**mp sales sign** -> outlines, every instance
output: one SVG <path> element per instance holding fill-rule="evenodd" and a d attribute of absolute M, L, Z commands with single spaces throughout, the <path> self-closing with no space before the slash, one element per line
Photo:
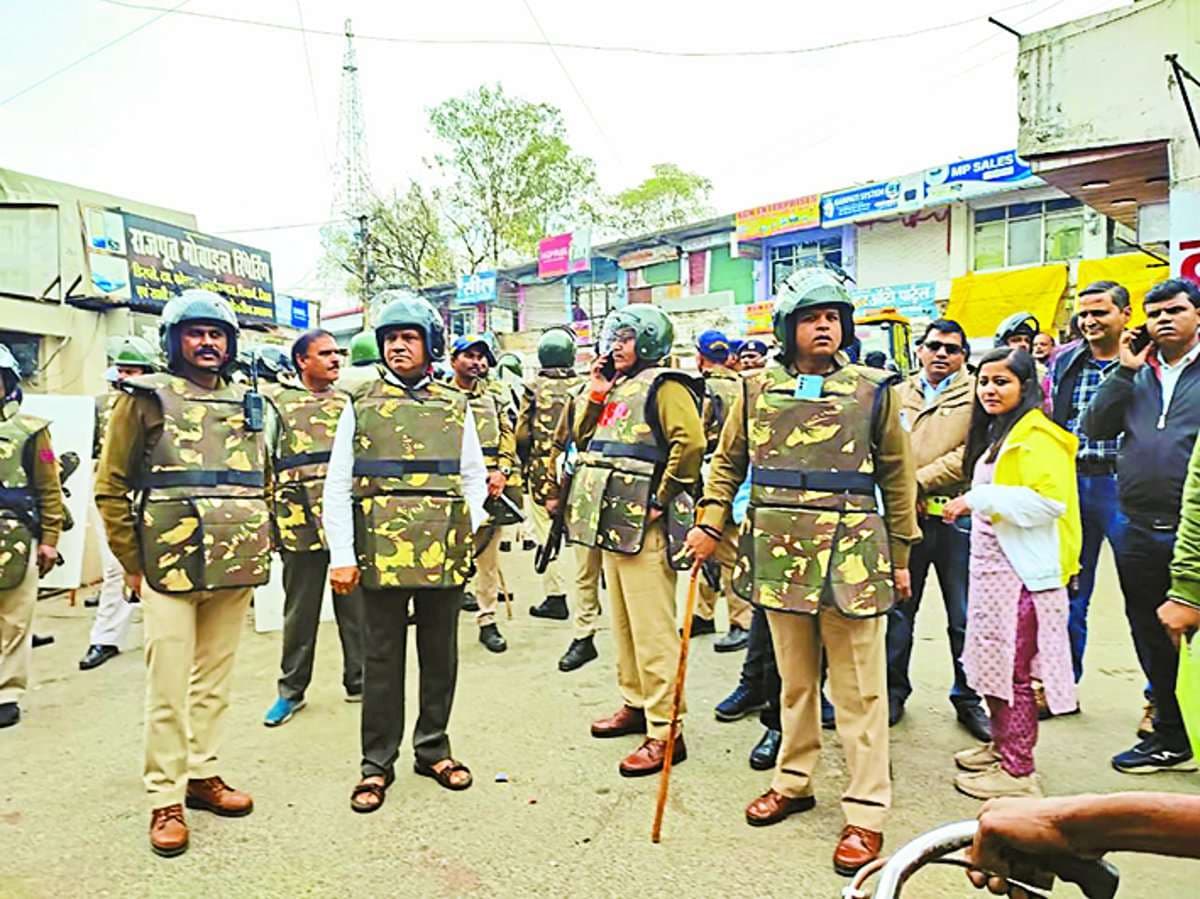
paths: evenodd
<path fill-rule="evenodd" d="M 1040 179 L 1033 175 L 1029 165 L 1017 155 L 1014 149 L 971 159 L 958 161 L 927 170 L 924 175 L 926 203 L 937 203 L 982 196 L 1002 190 L 1031 186 L 1042 183 Z"/>

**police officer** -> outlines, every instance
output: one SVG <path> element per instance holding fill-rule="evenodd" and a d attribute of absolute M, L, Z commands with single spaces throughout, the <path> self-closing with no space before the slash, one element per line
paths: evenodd
<path fill-rule="evenodd" d="M 706 453 L 709 457 L 715 451 L 721 428 L 736 399 L 742 395 L 743 383 L 739 375 L 727 366 L 730 357 L 729 340 L 723 332 L 712 328 L 700 334 L 696 342 L 696 363 L 705 383 L 701 416 L 705 431 Z M 691 636 L 715 633 L 715 605 L 720 593 L 727 598 L 730 625 L 727 634 L 715 643 L 713 649 L 718 652 L 731 652 L 745 649 L 748 642 L 752 610 L 750 604 L 733 592 L 730 583 L 736 550 L 736 528 L 731 521 L 727 525 L 717 559 L 721 567 L 721 591 L 716 591 L 705 580 L 699 585 L 697 611 L 691 623 Z"/>
<path fill-rule="evenodd" d="M 471 563 L 473 530 L 484 522 L 488 476 L 467 395 L 431 379 L 431 364 L 445 354 L 445 330 L 436 308 L 408 291 L 388 290 L 378 296 L 377 342 L 385 364 L 377 377 L 355 388 L 339 419 L 324 488 L 324 524 L 331 557 L 330 580 L 335 592 L 347 594 L 361 583 L 363 592 L 365 665 L 361 733 L 362 747 L 361 780 L 352 790 L 351 807 L 362 814 L 378 810 L 394 777 L 394 766 L 404 729 L 405 676 L 409 604 L 414 608 L 420 672 L 419 711 L 414 735 L 415 771 L 454 791 L 471 786 L 471 771 L 452 757 L 446 730 L 454 696 L 458 665 L 457 620 Z"/>
<path fill-rule="evenodd" d="M 305 693 L 311 679 L 321 608 L 326 590 L 329 554 L 322 522 L 321 493 L 338 420 L 350 396 L 335 387 L 341 368 L 340 350 L 330 332 L 315 328 L 302 334 L 291 347 L 291 362 L 299 373 L 297 379 L 285 379 L 269 392 L 278 420 L 277 434 L 272 435 L 274 483 L 274 518 L 276 538 L 283 565 L 284 609 L 281 673 L 277 698 L 263 720 L 269 728 L 283 724 L 305 705 Z M 342 651 L 343 667 L 342 681 L 347 702 L 361 702 L 363 673 L 361 592 L 356 590 L 332 598 Z"/>
<path fill-rule="evenodd" d="M 745 394 L 728 416 L 688 543 L 698 561 L 715 553 L 737 491 L 749 475 L 749 508 L 741 530 L 734 588 L 766 611 L 782 680 L 782 745 L 772 788 L 747 807 L 747 821 L 754 825 L 770 825 L 814 806 L 812 775 L 820 754 L 819 671 L 823 647 L 840 735 L 850 775 L 842 806 L 847 821 L 834 854 L 834 868 L 845 876 L 879 855 L 890 794 L 884 616 L 896 598 L 909 596 L 908 552 L 917 538 L 915 472 L 887 373 L 847 363 L 840 351 L 853 337 L 853 304 L 838 271 L 819 266 L 803 268 L 789 276 L 776 300 L 773 323 L 784 361 L 748 375 Z M 883 510 L 877 509 L 877 493 L 883 496 Z"/>
<path fill-rule="evenodd" d="M 538 544 L 546 542 L 551 523 L 546 504 L 557 505 L 561 477 L 555 467 L 554 436 L 555 429 L 582 378 L 575 373 L 576 345 L 574 332 L 565 326 L 547 330 L 540 338 L 537 349 L 539 369 L 532 381 L 525 385 L 518 414 L 516 433 L 517 452 L 524 465 L 523 478 L 527 492 L 527 506 Z M 569 618 L 562 563 L 557 559 L 550 563 L 542 577 L 545 594 L 544 602 L 530 608 L 533 617 L 561 620 Z"/>
<path fill-rule="evenodd" d="M 165 305 L 159 324 L 167 372 L 127 379 L 113 409 L 97 478 L 96 497 L 112 549 L 125 571 L 126 586 L 143 597 L 147 675 L 144 780 L 153 807 L 149 838 L 153 851 L 166 857 L 183 853 L 189 845 L 182 805 L 233 818 L 253 810 L 252 797 L 228 786 L 218 774 L 219 735 L 228 705 L 235 654 L 253 588 L 268 581 L 270 560 L 269 457 L 263 426 L 263 397 L 230 380 L 227 371 L 237 356 L 238 322 L 225 299 L 206 289 L 187 289 Z"/>
<path fill-rule="evenodd" d="M 351 339 L 349 357 L 350 365 L 341 369 L 338 384 L 339 389 L 349 392 L 365 381 L 373 379 L 378 376 L 378 367 L 381 363 L 374 330 L 366 330 L 357 334 Z"/>
<path fill-rule="evenodd" d="M 752 338 L 744 341 L 738 353 L 739 371 L 747 372 L 763 368 L 766 364 L 769 350 L 767 345 L 762 339 Z"/>
<path fill-rule="evenodd" d="M 618 653 L 618 682 L 625 703 L 615 714 L 592 723 L 592 736 L 602 738 L 644 733 L 642 745 L 619 764 L 622 776 L 650 775 L 662 769 L 671 720 L 679 641 L 675 620 L 675 573 L 668 562 L 665 511 L 678 492 L 695 489 L 705 446 L 697 386 L 691 377 L 660 364 L 670 353 L 675 333 L 669 317 L 655 305 L 630 305 L 611 314 L 605 322 L 601 355 L 592 368 L 586 413 L 575 422 L 575 442 L 581 449 L 566 512 L 570 541 L 601 549 L 603 569 L 612 607 L 614 640 Z M 682 734 L 675 744 L 674 764 L 687 759 Z"/>
<path fill-rule="evenodd" d="M 128 636 L 137 597 L 126 598 L 124 570 L 109 546 L 98 510 L 93 502 L 90 513 L 94 518 L 94 531 L 97 537 L 102 565 L 102 578 L 96 614 L 91 631 L 88 650 L 78 664 L 81 671 L 96 668 L 117 655 Z M 114 401 L 121 395 L 120 384 L 127 378 L 152 373 L 156 368 L 153 349 L 141 337 L 131 336 L 123 339 L 112 357 L 110 388 L 106 396 L 98 398 L 94 457 L 98 460 Z"/>
<path fill-rule="evenodd" d="M 468 395 L 483 453 L 488 465 L 488 492 L 497 499 L 507 488 L 517 462 L 515 433 L 505 396 L 507 389 L 487 380 L 487 373 L 496 360 L 490 340 L 478 335 L 456 338 L 451 353 L 451 363 L 454 373 L 453 386 Z M 494 620 L 502 586 L 499 565 L 500 539 L 498 525 L 490 521 L 487 528 L 476 536 L 478 550 L 475 558 L 474 597 L 477 604 L 476 620 L 479 627 L 479 641 L 492 653 L 502 653 L 508 648 Z"/>
<path fill-rule="evenodd" d="M 63 526 L 65 509 L 56 458 L 51 444 L 48 421 L 21 413 L 20 365 L 7 346 L 0 344 L 0 376 L 4 392 L 0 404 L 0 729 L 14 725 L 20 720 L 20 702 L 28 685 L 32 648 L 32 626 L 39 578 L 49 572 L 58 561 L 57 543 Z"/>

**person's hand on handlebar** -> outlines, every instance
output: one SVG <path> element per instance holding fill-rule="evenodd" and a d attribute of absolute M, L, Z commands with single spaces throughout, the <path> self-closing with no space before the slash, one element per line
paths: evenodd
<path fill-rule="evenodd" d="M 976 888 L 986 888 L 995 895 L 1011 895 L 1017 899 L 1026 899 L 1027 893 L 1019 887 L 1011 886 L 1006 878 L 1013 873 L 1011 867 L 1014 856 L 1065 855 L 1072 851 L 1058 824 L 1055 800 L 997 799 L 986 802 L 978 814 L 979 828 L 967 857 L 972 867 L 967 876 Z"/>

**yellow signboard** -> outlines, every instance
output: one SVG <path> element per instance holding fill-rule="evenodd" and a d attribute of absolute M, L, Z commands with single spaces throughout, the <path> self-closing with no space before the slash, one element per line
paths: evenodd
<path fill-rule="evenodd" d="M 736 240 L 741 241 L 759 240 L 771 236 L 820 226 L 820 197 L 814 194 L 741 211 L 736 214 Z"/>
<path fill-rule="evenodd" d="M 774 307 L 774 302 L 769 300 L 752 304 L 745 307 L 746 329 L 746 334 L 757 334 L 772 333 L 772 315 Z"/>

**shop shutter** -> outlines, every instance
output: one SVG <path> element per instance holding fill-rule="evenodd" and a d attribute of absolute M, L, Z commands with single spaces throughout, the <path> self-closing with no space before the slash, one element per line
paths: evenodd
<path fill-rule="evenodd" d="M 688 272 L 689 284 L 688 291 L 689 295 L 696 295 L 708 293 L 708 286 L 706 282 L 707 263 L 708 251 L 694 251 L 688 255 Z"/>

